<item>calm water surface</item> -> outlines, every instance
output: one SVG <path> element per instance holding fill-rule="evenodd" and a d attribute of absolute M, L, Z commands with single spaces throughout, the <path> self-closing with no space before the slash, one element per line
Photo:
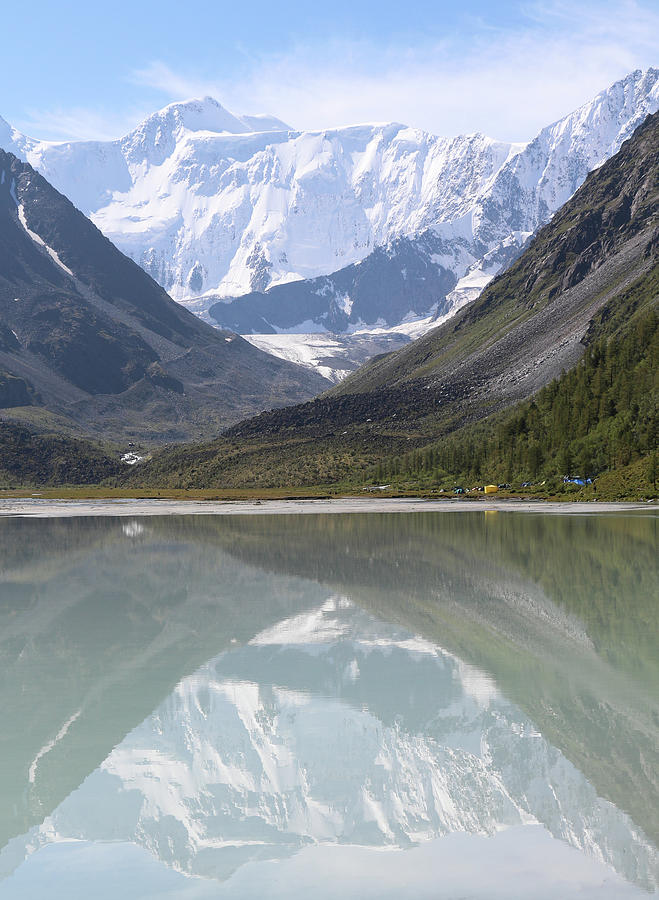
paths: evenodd
<path fill-rule="evenodd" d="M 406 514 L 0 520 L 0 898 L 271 898 L 535 898 L 620 898 L 648 896 L 657 889 L 659 698 L 657 523 L 656 513 L 574 516 L 450 511 Z"/>

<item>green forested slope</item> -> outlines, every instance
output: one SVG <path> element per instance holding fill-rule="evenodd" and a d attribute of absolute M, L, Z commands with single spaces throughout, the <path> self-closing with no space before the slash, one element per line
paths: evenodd
<path fill-rule="evenodd" d="M 656 492 L 657 468 L 657 403 L 659 396 L 659 330 L 657 326 L 657 301 L 659 297 L 659 265 L 603 311 L 593 320 L 587 339 L 588 348 L 580 363 L 511 411 L 460 430 L 426 449 L 406 456 L 403 460 L 388 460 L 377 468 L 377 478 L 400 475 L 402 481 L 443 481 L 447 478 L 512 482 L 556 477 L 576 473 L 586 476 L 621 469 L 644 459 L 642 490 L 646 493 Z"/>

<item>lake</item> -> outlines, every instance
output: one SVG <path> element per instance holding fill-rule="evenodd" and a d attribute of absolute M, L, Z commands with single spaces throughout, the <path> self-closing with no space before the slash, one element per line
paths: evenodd
<path fill-rule="evenodd" d="M 79 898 L 143 900 L 147 898 L 452 898 L 632 898 L 656 892 L 659 824 L 659 657 L 656 511 L 569 515 L 477 511 L 313 515 L 112 517 L 0 519 L 0 898 Z"/>

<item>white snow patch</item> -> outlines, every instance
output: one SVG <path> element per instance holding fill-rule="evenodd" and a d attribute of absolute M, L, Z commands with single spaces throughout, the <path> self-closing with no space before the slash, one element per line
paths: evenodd
<path fill-rule="evenodd" d="M 120 461 L 125 464 L 131 466 L 136 465 L 144 460 L 144 457 L 135 453 L 136 452 L 129 451 L 121 456 Z"/>
<path fill-rule="evenodd" d="M 27 224 L 24 208 L 22 203 L 18 203 L 18 215 L 20 222 L 24 229 L 34 242 L 44 249 L 55 263 L 70 277 L 75 278 L 74 274 L 61 260 L 57 252 L 47 245 L 43 239 L 35 232 L 30 229 Z"/>
<path fill-rule="evenodd" d="M 334 335 L 316 334 L 279 333 L 274 335 L 270 334 L 255 334 L 242 336 L 252 345 L 265 352 L 301 366 L 315 370 L 324 377 L 335 383 L 346 377 L 353 369 L 340 366 L 341 354 L 344 348 L 342 343 Z M 336 366 L 328 365 L 326 359 L 333 356 L 336 360 Z"/>
<path fill-rule="evenodd" d="M 59 730 L 54 738 L 43 745 L 36 755 L 29 768 L 28 775 L 29 782 L 32 784 L 35 782 L 37 769 L 40 760 L 56 746 L 56 744 L 64 738 L 72 724 L 77 720 L 83 709 L 79 709 L 65 722 Z"/>

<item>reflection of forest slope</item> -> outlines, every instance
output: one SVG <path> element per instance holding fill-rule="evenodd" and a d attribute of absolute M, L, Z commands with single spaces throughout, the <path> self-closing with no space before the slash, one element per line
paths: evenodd
<path fill-rule="evenodd" d="M 493 675 L 501 689 L 533 718 L 546 737 L 580 768 L 602 794 L 627 811 L 654 839 L 659 831 L 657 692 L 659 681 L 656 616 L 657 572 L 655 553 L 657 521 L 653 516 L 558 516 L 452 513 L 440 514 L 322 516 L 213 519 L 199 525 L 203 531 L 215 531 L 224 549 L 246 561 L 276 572 L 311 578 L 347 595 L 376 614 L 431 639 Z"/>
<path fill-rule="evenodd" d="M 0 568 L 0 699 L 4 722 L 0 737 L 0 793 L 3 811 L 0 821 L 0 844 L 43 818 L 101 762 L 118 742 L 156 707 L 181 679 L 234 641 L 244 642 L 268 625 L 325 599 L 327 593 L 305 582 L 287 578 L 273 579 L 219 551 L 194 541 L 189 519 L 167 519 L 157 523 L 115 519 L 59 520 L 9 520 L 1 523 L 2 557 Z"/>

